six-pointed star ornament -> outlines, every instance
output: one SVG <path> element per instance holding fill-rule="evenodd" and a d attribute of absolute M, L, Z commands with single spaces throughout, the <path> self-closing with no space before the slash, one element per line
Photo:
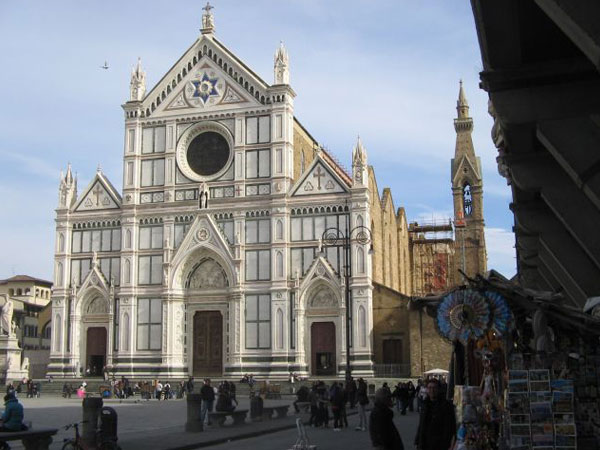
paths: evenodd
<path fill-rule="evenodd" d="M 219 95 L 216 86 L 218 78 L 210 78 L 205 72 L 201 79 L 192 81 L 193 86 L 194 85 L 195 89 L 192 96 L 201 99 L 203 103 L 207 103 L 206 102 L 210 96 L 215 96 Z"/>

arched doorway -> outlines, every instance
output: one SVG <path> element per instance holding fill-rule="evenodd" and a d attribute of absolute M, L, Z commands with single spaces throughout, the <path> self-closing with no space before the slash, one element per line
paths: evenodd
<path fill-rule="evenodd" d="M 332 322 L 314 322 L 311 326 L 311 369 L 312 375 L 336 375 L 336 347 L 335 324 Z"/>
<path fill-rule="evenodd" d="M 223 372 L 223 319 L 220 311 L 197 311 L 194 316 L 193 329 L 193 376 L 221 376 Z"/>
<path fill-rule="evenodd" d="M 89 368 L 89 376 L 103 376 L 103 369 L 106 364 L 107 336 L 106 327 L 91 327 L 87 329 L 86 350 L 86 374 Z"/>

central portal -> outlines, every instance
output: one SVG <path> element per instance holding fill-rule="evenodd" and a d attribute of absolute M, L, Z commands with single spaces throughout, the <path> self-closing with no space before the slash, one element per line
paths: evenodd
<path fill-rule="evenodd" d="M 333 322 L 316 322 L 311 325 L 311 371 L 313 375 L 336 375 L 336 348 L 335 325 Z"/>
<path fill-rule="evenodd" d="M 90 376 L 102 376 L 104 368 L 106 364 L 106 347 L 107 335 L 106 328 L 102 327 L 91 327 L 87 329 L 86 354 L 86 373 Z"/>
<path fill-rule="evenodd" d="M 195 313 L 194 317 L 193 340 L 193 376 L 221 376 L 223 369 L 223 322 L 221 313 L 218 311 L 200 311 Z"/>

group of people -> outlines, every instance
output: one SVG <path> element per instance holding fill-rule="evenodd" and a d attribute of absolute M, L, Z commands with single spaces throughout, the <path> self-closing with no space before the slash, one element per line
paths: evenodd
<path fill-rule="evenodd" d="M 366 431 L 366 406 L 369 402 L 366 382 L 361 378 L 356 381 L 352 378 L 344 384 L 340 382 L 333 382 L 329 387 L 322 381 L 315 381 L 310 389 L 305 386 L 300 387 L 296 393 L 297 398 L 294 404 L 295 411 L 299 412 L 298 403 L 310 403 L 310 414 L 309 425 L 315 427 L 328 427 L 331 415 L 333 418 L 333 428 L 335 432 L 348 427 L 347 412 L 347 403 L 352 410 L 358 403 L 359 423 L 355 430 Z"/>
<path fill-rule="evenodd" d="M 41 395 L 41 386 L 39 382 L 34 382 L 32 379 L 24 378 L 18 382 L 17 386 L 15 387 L 12 382 L 8 383 L 6 390 L 8 395 L 10 392 L 17 393 L 22 393 L 24 390 L 26 393 L 26 398 L 39 398 Z"/>

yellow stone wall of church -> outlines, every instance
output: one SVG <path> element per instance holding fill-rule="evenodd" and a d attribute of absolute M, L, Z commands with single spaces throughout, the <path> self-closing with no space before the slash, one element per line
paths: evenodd
<path fill-rule="evenodd" d="M 395 210 L 393 199 L 389 188 L 384 189 L 382 197 L 380 197 L 373 167 L 369 167 L 370 212 L 372 240 L 373 238 L 372 273 L 373 281 L 410 296 L 412 283 L 411 276 L 411 262 L 409 244 L 408 227 L 403 209 Z"/>
<path fill-rule="evenodd" d="M 304 154 L 304 168 L 305 170 L 312 162 L 314 158 L 314 149 L 318 144 L 304 129 L 297 121 L 294 121 L 294 134 L 293 143 L 294 147 L 293 154 L 293 182 L 297 181 L 301 174 L 302 158 L 302 154 Z"/>
<path fill-rule="evenodd" d="M 452 351 L 452 347 L 450 343 L 440 336 L 435 326 L 434 319 L 426 313 L 425 308 L 421 309 L 409 309 L 410 356 L 411 370 L 411 376 L 416 377 L 421 377 L 425 371 L 437 368 L 448 370 Z"/>
<path fill-rule="evenodd" d="M 398 292 L 375 283 L 373 294 L 373 344 L 374 360 L 376 364 L 380 364 L 384 363 L 383 349 L 383 342 L 387 339 L 402 339 L 402 360 L 401 364 L 410 364 L 410 336 L 408 303 L 409 299 Z"/>

